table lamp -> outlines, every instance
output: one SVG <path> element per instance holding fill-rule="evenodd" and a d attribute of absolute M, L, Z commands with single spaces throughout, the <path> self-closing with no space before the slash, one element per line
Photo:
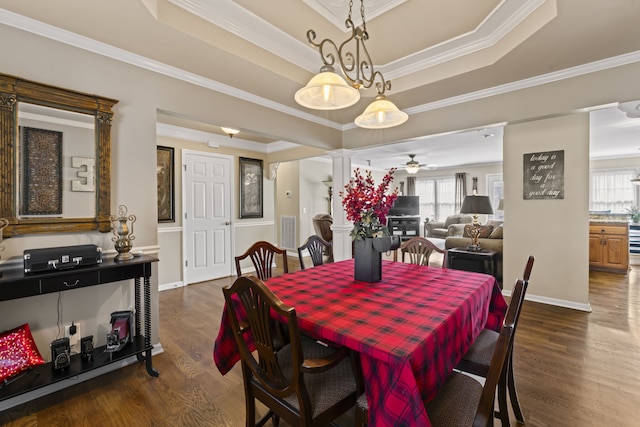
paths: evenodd
<path fill-rule="evenodd" d="M 478 242 L 478 236 L 480 233 L 480 225 L 478 221 L 478 214 L 493 214 L 493 210 L 488 196 L 481 196 L 474 194 L 465 197 L 461 208 L 460 213 L 473 215 L 472 227 L 470 231 L 472 242 L 466 249 L 470 251 L 480 251 L 481 248 Z"/>

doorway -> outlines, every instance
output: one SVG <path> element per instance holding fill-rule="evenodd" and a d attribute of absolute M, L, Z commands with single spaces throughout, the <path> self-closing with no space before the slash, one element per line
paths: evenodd
<path fill-rule="evenodd" d="M 183 184 L 184 230 L 183 234 L 184 274 L 185 284 L 201 282 L 231 275 L 232 263 L 232 244 L 233 240 L 231 223 L 232 213 L 232 195 L 233 157 L 188 150 L 183 150 L 182 156 L 183 170 Z"/>

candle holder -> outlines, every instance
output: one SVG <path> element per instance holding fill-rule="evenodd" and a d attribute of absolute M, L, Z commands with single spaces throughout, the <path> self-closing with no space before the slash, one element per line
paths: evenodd
<path fill-rule="evenodd" d="M 128 215 L 128 208 L 124 205 L 120 205 L 118 208 L 118 217 L 111 216 L 111 220 L 114 237 L 112 237 L 112 241 L 115 242 L 115 248 L 118 253 L 115 258 L 115 260 L 128 260 L 133 259 L 134 256 L 130 252 L 132 248 L 132 242 L 135 238 L 133 235 L 133 224 L 136 220 L 136 215 Z M 131 226 L 127 226 L 127 220 L 130 220 Z"/>

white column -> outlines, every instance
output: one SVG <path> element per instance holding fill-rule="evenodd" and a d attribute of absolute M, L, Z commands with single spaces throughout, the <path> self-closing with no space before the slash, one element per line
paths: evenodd
<path fill-rule="evenodd" d="M 340 149 L 326 153 L 332 158 L 333 202 L 333 223 L 331 228 L 333 232 L 333 246 L 334 260 L 337 261 L 348 259 L 352 257 L 352 242 L 350 233 L 354 225 L 346 219 L 346 214 L 342 206 L 342 198 L 340 194 L 348 183 L 351 177 L 351 164 L 352 150 Z"/>

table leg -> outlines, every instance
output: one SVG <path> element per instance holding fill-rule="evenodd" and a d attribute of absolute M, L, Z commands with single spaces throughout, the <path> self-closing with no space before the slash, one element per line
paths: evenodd
<path fill-rule="evenodd" d="M 141 308 L 140 285 L 140 278 L 136 277 L 134 280 L 135 284 L 134 285 L 134 289 L 135 315 L 135 336 L 138 337 L 141 335 L 141 320 L 140 316 L 142 312 Z M 141 362 L 144 360 L 144 356 L 140 353 L 136 354 L 137 359 Z"/>
<path fill-rule="evenodd" d="M 159 372 L 153 368 L 152 361 L 151 330 L 151 305 L 150 301 L 151 297 L 150 282 L 150 277 L 148 276 L 144 278 L 144 316 L 145 320 L 144 325 L 145 332 L 144 339 L 146 349 L 145 354 L 146 369 L 149 375 L 155 377 L 159 376 Z"/>

